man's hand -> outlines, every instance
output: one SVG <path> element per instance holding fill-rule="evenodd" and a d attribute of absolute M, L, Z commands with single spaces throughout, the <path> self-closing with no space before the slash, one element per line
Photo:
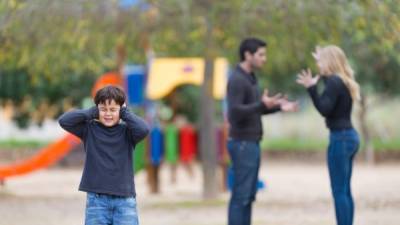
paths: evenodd
<path fill-rule="evenodd" d="M 298 111 L 299 107 L 298 102 L 296 101 L 289 101 L 285 96 L 283 99 L 282 97 L 279 101 L 281 109 L 284 112 L 294 112 Z"/>
<path fill-rule="evenodd" d="M 300 74 L 298 74 L 296 82 L 301 85 L 307 88 L 308 88 L 316 84 L 321 76 L 318 75 L 314 77 L 313 77 L 311 72 L 310 69 L 307 69 L 307 71 L 303 70 L 302 70 Z"/>
<path fill-rule="evenodd" d="M 270 97 L 268 95 L 268 91 L 269 90 L 265 89 L 262 97 L 262 101 L 267 108 L 272 108 L 277 106 L 280 105 L 279 99 L 280 100 L 281 98 L 281 94 L 279 93 L 274 96 Z"/>

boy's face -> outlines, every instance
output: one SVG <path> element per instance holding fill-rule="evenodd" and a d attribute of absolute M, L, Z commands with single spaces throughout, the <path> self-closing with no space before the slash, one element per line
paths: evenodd
<path fill-rule="evenodd" d="M 119 105 L 113 100 L 109 100 L 111 101 L 107 101 L 103 104 L 104 103 L 100 103 L 98 104 L 99 116 L 99 120 L 104 126 L 109 127 L 113 126 L 118 123 L 120 119 L 120 114 L 119 116 L 120 110 L 120 105 Z"/>

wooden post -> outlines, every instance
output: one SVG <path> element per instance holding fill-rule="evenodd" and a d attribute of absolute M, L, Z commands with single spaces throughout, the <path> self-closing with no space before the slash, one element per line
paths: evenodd
<path fill-rule="evenodd" d="M 204 78 L 201 90 L 201 106 L 200 135 L 200 149 L 202 161 L 203 181 L 203 197 L 206 199 L 211 199 L 216 198 L 218 188 L 216 176 L 217 162 L 216 145 L 214 123 L 214 112 L 213 83 L 214 60 L 212 35 L 213 25 L 211 19 L 211 15 L 207 15 L 205 18 L 206 30 L 206 42 L 205 65 L 205 71 Z"/>

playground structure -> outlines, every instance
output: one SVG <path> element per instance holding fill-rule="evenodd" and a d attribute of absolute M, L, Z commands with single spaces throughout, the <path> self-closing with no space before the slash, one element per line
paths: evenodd
<path fill-rule="evenodd" d="M 6 178 L 14 176 L 21 175 L 35 171 L 50 166 L 63 157 L 81 141 L 78 138 L 71 134 L 67 134 L 62 138 L 56 141 L 40 150 L 37 154 L 23 161 L 19 162 L 9 165 L 0 167 L 0 180 L 4 180 Z"/>
<path fill-rule="evenodd" d="M 157 58 L 152 60 L 147 72 L 145 66 L 141 65 L 127 65 L 121 75 L 119 72 L 110 72 L 103 75 L 97 80 L 92 89 L 93 97 L 97 90 L 107 85 L 117 85 L 123 87 L 127 93 L 128 101 L 128 106 L 140 108 L 145 112 L 145 118 L 149 122 L 151 129 L 150 136 L 137 145 L 134 154 L 134 169 L 136 173 L 147 166 L 150 184 L 152 192 L 158 192 L 158 169 L 161 163 L 164 162 L 171 164 L 174 169 L 179 161 L 186 165 L 190 165 L 196 158 L 197 152 L 197 137 L 196 130 L 193 126 L 189 124 L 179 127 L 171 123 L 162 128 L 158 122 L 156 115 L 150 113 L 154 106 L 153 102 L 164 97 L 174 90 L 176 86 L 187 84 L 201 85 L 203 80 L 204 68 L 204 61 L 200 58 Z M 30 158 L 7 165 L 0 165 L 0 180 L 2 183 L 7 179 L 36 171 L 50 166 L 54 164 L 65 156 L 81 142 L 78 138 L 70 134 L 66 134 L 65 136 L 43 148 Z M 226 79 L 228 71 L 228 64 L 226 59 L 219 58 L 215 60 L 214 75 L 214 87 L 213 94 L 215 99 L 222 99 L 225 94 Z M 217 137 L 216 156 L 220 162 L 226 162 L 226 152 L 224 143 L 226 136 L 225 128 L 221 125 L 216 132 Z"/>

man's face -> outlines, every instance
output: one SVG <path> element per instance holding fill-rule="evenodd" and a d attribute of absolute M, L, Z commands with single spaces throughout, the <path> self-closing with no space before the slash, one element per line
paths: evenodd
<path fill-rule="evenodd" d="M 119 122 L 120 118 L 119 111 L 120 113 L 120 105 L 119 105 L 113 100 L 109 100 L 111 101 L 106 101 L 103 105 L 103 103 L 98 104 L 99 114 L 99 121 L 105 126 L 109 127 L 113 126 Z"/>
<path fill-rule="evenodd" d="M 266 49 L 265 47 L 261 47 L 257 49 L 257 51 L 253 54 L 248 53 L 251 65 L 254 69 L 261 69 L 264 64 L 265 64 L 267 60 Z"/>

